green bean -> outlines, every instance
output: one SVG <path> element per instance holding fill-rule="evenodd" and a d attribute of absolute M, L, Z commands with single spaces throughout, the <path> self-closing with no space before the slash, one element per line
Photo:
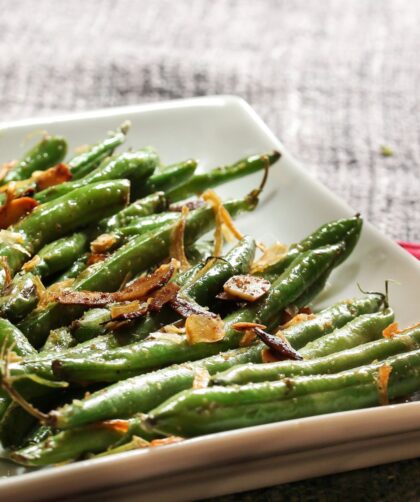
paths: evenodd
<path fill-rule="evenodd" d="M 171 212 L 163 212 L 163 213 L 147 216 L 132 220 L 129 226 L 121 227 L 117 230 L 111 233 L 115 242 L 114 246 L 119 246 L 125 243 L 131 238 L 146 234 L 147 233 L 157 229 L 168 223 L 176 223 L 179 219 L 179 213 Z"/>
<path fill-rule="evenodd" d="M 57 272 L 63 271 L 72 265 L 88 248 L 89 240 L 89 236 L 88 232 L 75 232 L 75 233 L 52 242 L 43 247 L 37 254 L 39 259 L 35 261 L 34 266 L 30 271 L 34 274 L 39 275 L 43 278 L 47 277 Z"/>
<path fill-rule="evenodd" d="M 0 347 L 11 348 L 17 355 L 22 356 L 28 356 L 37 354 L 36 350 L 32 346 L 18 328 L 15 327 L 11 322 L 6 319 L 0 319 Z"/>
<path fill-rule="evenodd" d="M 300 308 L 305 307 L 311 305 L 312 301 L 323 291 L 327 283 L 329 278 L 332 271 L 337 265 L 336 262 L 333 267 L 322 275 L 316 283 L 310 286 L 295 302 L 295 307 Z"/>
<path fill-rule="evenodd" d="M 88 243 L 88 232 L 78 232 L 69 236 L 57 240 L 43 247 L 36 256 L 32 258 L 31 262 L 27 264 L 29 272 L 23 271 L 16 275 L 11 283 L 6 289 L 0 299 L 0 311 L 3 316 L 8 318 L 14 322 L 21 319 L 35 308 L 38 302 L 38 287 L 34 275 L 38 275 L 43 279 L 70 266 L 87 249 Z"/>
<path fill-rule="evenodd" d="M 0 395 L 0 421 L 5 414 L 9 406 L 11 401 L 9 396 L 4 393 L 3 395 Z"/>
<path fill-rule="evenodd" d="M 180 435 L 186 437 L 310 416 L 362 408 L 378 405 L 385 397 L 378 387 L 378 374 L 380 367 L 385 364 L 392 368 L 388 383 L 388 397 L 393 399 L 405 396 L 420 389 L 420 349 L 391 357 L 380 362 L 332 375 L 324 375 L 292 378 L 279 382 L 269 382 L 228 387 L 213 387 L 197 390 L 187 390 L 176 395 L 150 412 L 146 425 L 153 431 Z"/>
<path fill-rule="evenodd" d="M 175 212 L 161 212 L 163 213 L 137 218 L 133 218 L 128 226 L 121 227 L 109 234 L 113 237 L 114 243 L 111 249 L 114 249 L 128 241 L 131 238 L 139 236 L 157 229 L 167 223 L 173 223 L 179 220 L 179 213 Z"/>
<path fill-rule="evenodd" d="M 96 183 L 79 189 L 55 201 L 38 206 L 34 211 L 11 228 L 12 234 L 8 233 L 0 244 L 0 254 L 6 258 L 10 270 L 12 274 L 16 273 L 27 259 L 38 252 L 46 244 L 99 219 L 106 213 L 114 212 L 117 207 L 124 206 L 128 198 L 129 182 L 125 180 L 114 180 Z M 0 285 L 4 283 L 6 273 L 3 269 L 0 273 Z"/>
<path fill-rule="evenodd" d="M 36 419 L 17 404 L 15 402 L 11 402 L 0 420 L 0 441 L 3 448 L 7 448 L 16 447 L 22 444 L 23 441 L 33 427 L 36 422 Z"/>
<path fill-rule="evenodd" d="M 257 317 L 261 324 L 272 325 L 278 321 L 278 315 L 280 311 L 290 305 L 296 300 L 327 271 L 331 269 L 332 264 L 336 263 L 342 254 L 346 252 L 346 247 L 344 243 L 340 243 L 311 250 L 300 254 L 273 284 L 269 292 L 266 300 L 262 305 Z"/>
<path fill-rule="evenodd" d="M 207 260 L 213 255 L 214 246 L 214 242 L 211 240 L 203 240 L 205 241 L 200 241 L 188 247 L 186 251 L 187 257 L 190 264 L 194 265 Z"/>
<path fill-rule="evenodd" d="M 378 294 L 369 294 L 362 298 L 355 298 L 342 301 L 325 309 L 318 313 L 313 317 L 294 324 L 282 330 L 282 334 L 296 351 L 304 347 L 310 342 L 314 342 L 316 349 L 316 341 L 334 332 L 333 339 L 338 340 L 342 337 L 347 338 L 356 342 L 361 342 L 360 337 L 352 338 L 347 329 L 343 333 L 339 328 L 354 327 L 350 323 L 360 316 L 369 323 L 369 319 L 362 316 L 373 313 L 378 311 L 381 306 L 384 298 Z M 248 371 L 249 366 L 233 368 L 222 375 L 218 375 L 216 379 L 226 380 L 227 382 L 231 380 L 240 382 L 242 378 L 248 378 L 248 373 L 252 373 L 251 379 L 255 377 L 252 375 L 261 375 L 261 379 L 270 378 L 272 368 L 274 376 L 276 373 L 276 362 L 271 365 L 260 365 L 257 367 L 252 367 L 252 371 Z M 284 364 L 295 364 L 287 360 Z M 358 320 L 356 327 L 361 323 Z M 382 313 L 379 320 L 382 320 Z"/>
<path fill-rule="evenodd" d="M 69 381 L 98 382 L 111 382 L 117 379 L 126 378 L 162 367 L 172 363 L 180 363 L 190 360 L 195 360 L 216 354 L 221 351 L 238 347 L 243 335 L 232 327 L 236 322 L 245 321 L 255 321 L 265 324 L 273 324 L 281 311 L 293 302 L 309 284 L 315 281 L 343 251 L 343 245 L 335 245 L 317 249 L 306 253 L 300 257 L 274 282 L 270 291 L 266 297 L 256 302 L 253 306 L 241 309 L 225 319 L 225 337 L 221 341 L 214 343 L 201 343 L 191 344 L 181 337 L 175 341 L 160 337 L 148 339 L 123 347 L 103 352 L 97 355 L 87 355 L 83 357 L 63 357 L 53 362 L 53 370 L 57 377 Z"/>
<path fill-rule="evenodd" d="M 305 359 L 309 360 L 337 353 L 379 339 L 382 335 L 384 329 L 393 321 L 394 317 L 393 311 L 389 308 L 383 311 L 363 314 L 359 315 L 333 331 L 331 323 L 321 336 L 318 330 L 322 325 L 322 320 L 318 319 L 307 321 L 298 333 L 297 346 L 302 339 L 302 332 L 308 337 L 312 334 L 318 333 L 316 338 L 299 350 L 299 354 Z M 273 379 L 265 375 L 275 375 L 277 366 L 273 362 L 273 366 L 267 365 L 262 365 L 251 370 L 249 366 L 242 368 L 233 368 L 229 374 L 219 376 L 222 380 L 226 378 L 228 382 L 232 377 L 235 381 L 248 378 L 248 374 L 257 375 L 262 381 Z M 294 348 L 293 326 L 289 335 L 288 329 L 284 330 L 284 335 Z M 327 319 L 335 310 L 329 309 L 320 314 L 320 318 Z M 342 306 L 338 305 L 335 308 L 337 319 L 340 324 L 344 318 L 338 312 Z M 289 361 L 285 361 L 283 366 L 287 372 L 287 367 L 295 367 L 296 363 Z"/>
<path fill-rule="evenodd" d="M 56 282 L 60 282 L 64 281 L 68 279 L 73 279 L 77 277 L 86 269 L 89 256 L 89 253 L 84 253 L 76 260 L 74 262 L 71 266 L 60 275 L 56 278 Z"/>
<path fill-rule="evenodd" d="M 125 178 L 131 180 L 131 195 L 135 194 L 137 190 L 136 185 L 141 185 L 152 173 L 158 163 L 158 158 L 156 154 L 148 150 L 142 150 L 135 152 L 128 152 L 118 155 L 116 158 L 102 164 L 88 175 L 76 181 L 71 181 L 50 187 L 36 194 L 35 199 L 42 203 L 48 202 L 70 193 L 74 190 L 79 189 L 88 185 L 102 181 L 120 179 Z"/>
<path fill-rule="evenodd" d="M 3 294 L 0 298 L 0 315 L 9 319 L 13 322 L 17 322 L 34 309 L 38 302 L 38 296 L 36 278 L 32 273 L 19 274 L 15 276 L 10 284 L 3 290 Z"/>
<path fill-rule="evenodd" d="M 156 172 L 146 180 L 144 186 L 139 190 L 139 194 L 145 195 L 159 190 L 162 191 L 173 190 L 184 183 L 192 177 L 197 167 L 197 162 L 192 159 L 179 163 L 165 168 L 165 169 Z"/>
<path fill-rule="evenodd" d="M 134 417 L 127 420 L 120 419 L 88 425 L 80 428 L 64 431 L 54 435 L 50 435 L 44 440 L 27 446 L 11 454 L 13 460 L 24 465 L 41 466 L 59 462 L 65 462 L 77 459 L 88 454 L 107 452 L 109 448 L 117 448 L 124 445 L 134 437 L 140 437 L 144 439 L 144 444 L 151 440 L 161 436 L 144 430 L 141 417 Z"/>
<path fill-rule="evenodd" d="M 200 193 L 207 189 L 214 187 L 227 182 L 256 172 L 266 168 L 267 164 L 272 165 L 280 158 L 280 153 L 275 151 L 269 154 L 258 156 L 256 155 L 243 159 L 232 165 L 228 166 L 220 167 L 213 169 L 207 173 L 193 175 L 190 179 L 183 184 L 166 192 L 168 198 L 172 201 L 179 201 L 187 198 L 195 194 Z"/>
<path fill-rule="evenodd" d="M 207 271 L 197 278 L 194 274 L 184 273 L 174 281 L 180 286 L 183 286 L 181 293 L 202 305 L 209 306 L 215 295 L 219 291 L 226 280 L 233 275 L 246 273 L 249 269 L 255 253 L 255 243 L 253 239 L 245 237 L 221 260 L 217 260 Z M 147 317 L 134 327 L 125 332 L 119 340 L 123 339 L 125 344 L 143 339 L 152 332 L 157 330 L 162 326 L 178 320 L 179 316 L 171 308 L 166 306 L 162 310 Z M 73 323 L 74 335 L 78 340 L 89 340 L 95 335 L 105 334 L 106 330 L 104 323 L 111 320 L 109 309 L 91 309 L 80 320 Z M 117 346 L 123 344 L 119 342 Z"/>
<path fill-rule="evenodd" d="M 147 447 L 149 445 L 147 441 L 140 437 L 133 434 L 132 438 L 122 443 L 117 446 L 112 446 L 105 451 L 98 454 L 92 456 L 92 458 L 102 458 L 108 456 L 126 452 L 136 450 Z"/>
<path fill-rule="evenodd" d="M 58 238 L 73 231 L 96 221 L 102 214 L 111 212 L 117 208 L 125 205 L 128 197 L 129 183 L 125 180 L 111 180 L 91 184 L 76 190 L 54 201 L 38 206 L 31 214 L 24 218 L 13 227 L 13 231 L 22 235 L 28 241 L 28 247 L 33 253 L 38 251 L 41 247 Z"/>
<path fill-rule="evenodd" d="M 111 291 L 117 289 L 125 279 L 128 273 L 137 274 L 164 259 L 168 254 L 173 231 L 178 222 L 164 226 L 153 232 L 134 238 L 115 252 L 108 258 L 96 266 L 90 267 L 72 284 L 72 289 L 79 290 L 94 290 Z M 41 310 L 35 310 L 20 323 L 20 327 L 31 342 L 36 346 L 42 345 L 49 331 L 70 322 L 80 316 L 85 309 L 80 306 L 71 306 L 54 303 Z M 193 242 L 199 237 L 211 229 L 214 224 L 214 213 L 212 207 L 206 206 L 190 212 L 186 220 L 185 241 L 187 245 Z M 226 209 L 234 215 L 244 210 L 251 210 L 255 208 L 257 201 L 254 197 L 246 197 L 237 201 L 228 201 L 225 205 Z"/>
<path fill-rule="evenodd" d="M 358 214 L 352 218 L 335 220 L 323 225 L 308 236 L 298 243 L 291 246 L 287 254 L 275 263 L 265 268 L 264 271 L 257 274 L 258 275 L 264 274 L 266 278 L 274 277 L 283 272 L 297 256 L 306 251 L 327 245 L 344 241 L 346 244 L 346 250 L 341 256 L 336 265 L 342 263 L 351 253 L 356 245 L 361 232 L 363 221 Z"/>
<path fill-rule="evenodd" d="M 127 128 L 122 127 L 123 131 L 118 131 L 110 137 L 99 143 L 90 147 L 88 151 L 82 153 L 72 158 L 68 163 L 70 169 L 72 174 L 73 180 L 79 179 L 85 176 L 98 166 L 105 158 L 112 154 L 115 149 L 122 144 L 125 140 Z"/>
<path fill-rule="evenodd" d="M 62 161 L 66 154 L 67 148 L 67 144 L 64 138 L 56 136 L 49 136 L 47 135 L 29 151 L 24 156 L 4 177 L 1 181 L 4 184 L 14 181 L 18 181 L 28 179 L 36 171 L 44 170 L 57 164 Z"/>
<path fill-rule="evenodd" d="M 72 323 L 71 328 L 73 332 L 73 336 L 80 342 L 86 341 L 106 333 L 108 329 L 105 325 L 107 322 L 111 321 L 111 317 L 110 310 L 106 308 L 93 308 L 86 311 L 82 317 Z"/>
<path fill-rule="evenodd" d="M 339 302 L 327 308 L 316 314 L 314 318 L 305 320 L 304 322 L 294 324 L 282 330 L 288 341 L 296 350 L 299 350 L 311 341 L 316 340 L 338 328 L 342 327 L 360 315 L 373 313 L 378 311 L 383 302 L 383 297 L 378 294 L 369 294 L 361 298 L 355 298 Z"/>
<path fill-rule="evenodd" d="M 107 331 L 105 323 L 111 321 L 111 314 L 109 308 L 97 308 L 89 309 L 80 319 L 76 320 L 71 324 L 72 338 L 78 341 L 85 341 L 75 346 L 73 353 L 83 353 L 114 348 L 134 342 L 144 338 L 151 332 L 159 328 L 163 325 L 173 321 L 175 315 L 171 312 L 168 316 L 165 307 L 161 311 L 140 321 L 140 326 L 108 333 L 104 336 Z M 201 265 L 197 265 L 184 272 L 176 275 L 174 281 L 180 286 L 192 279 L 201 267 Z"/>
<path fill-rule="evenodd" d="M 45 440 L 39 443 L 30 445 L 26 447 L 11 453 L 10 458 L 16 462 L 21 464 L 33 466 L 39 466 L 58 463 L 79 458 L 87 453 L 98 453 L 103 451 L 123 437 L 125 433 L 125 429 L 120 426 L 119 422 L 123 425 L 121 420 L 116 423 L 99 423 L 80 429 L 75 429 L 50 436 Z"/>
<path fill-rule="evenodd" d="M 127 226 L 134 220 L 138 218 L 148 216 L 163 211 L 167 206 L 167 201 L 164 192 L 156 192 L 135 201 L 112 216 L 104 219 L 99 222 L 98 227 L 102 232 L 110 232 L 119 228 Z"/>
<path fill-rule="evenodd" d="M 53 434 L 53 430 L 50 426 L 44 425 L 39 425 L 38 423 L 28 435 L 25 439 L 24 446 L 28 446 L 38 444 L 46 439 Z"/>
<path fill-rule="evenodd" d="M 188 289 L 193 298 L 201 292 L 200 297 L 202 301 L 209 301 L 215 291 L 219 290 L 226 280 L 232 275 L 245 272 L 249 269 L 255 253 L 255 240 L 245 236 L 222 260 L 217 260 L 198 280 L 196 287 Z M 141 339 L 160 328 L 164 324 L 175 320 L 180 317 L 169 309 L 161 309 L 163 310 L 147 318 L 129 334 L 110 334 L 106 340 L 106 348 L 117 348 L 125 338 L 129 338 L 131 342 Z M 72 333 L 70 339 L 70 343 L 76 339 L 88 339 L 93 329 L 96 333 L 101 324 L 111 320 L 109 311 L 105 309 L 94 309 L 87 312 L 82 318 L 72 324 Z M 29 361 L 25 366 L 27 372 L 41 372 L 44 377 L 49 378 L 53 376 L 49 373 L 50 361 L 43 362 L 39 361 Z M 200 268 L 195 267 L 190 270 L 179 275 L 174 281 L 179 285 L 194 283 L 195 272 Z M 98 336 L 98 340 L 92 340 L 88 347 L 77 346 L 71 352 L 67 351 L 65 355 L 89 353 L 91 347 L 97 350 L 102 340 Z M 67 340 L 67 332 L 64 336 Z"/>
<path fill-rule="evenodd" d="M 129 417 L 136 413 L 147 412 L 171 396 L 182 390 L 190 388 L 193 384 L 195 377 L 205 370 L 211 374 L 215 374 L 228 368 L 247 362 L 261 362 L 261 347 L 254 346 L 230 351 L 193 362 L 176 365 L 118 382 L 110 386 L 93 393 L 82 400 L 71 403 L 50 413 L 51 424 L 61 429 L 77 427 L 85 424 L 102 420 L 120 417 Z"/>
<path fill-rule="evenodd" d="M 304 359 L 311 359 L 337 352 L 380 338 L 384 329 L 394 321 L 394 314 L 392 310 L 388 308 L 382 311 L 362 315 L 357 317 L 342 327 L 329 334 L 327 334 L 305 345 L 299 352 Z"/>
<path fill-rule="evenodd" d="M 412 350 L 420 349 L 420 327 L 415 327 L 400 335 L 389 338 L 384 338 L 365 343 L 359 346 L 321 357 L 304 361 L 282 361 L 275 363 L 257 365 L 253 364 L 247 364 L 238 366 L 216 375 L 212 379 L 212 383 L 216 385 L 224 385 L 245 384 L 253 382 L 274 381 L 287 377 L 335 373 L 372 363 L 376 360 L 381 360 L 394 355 Z"/>

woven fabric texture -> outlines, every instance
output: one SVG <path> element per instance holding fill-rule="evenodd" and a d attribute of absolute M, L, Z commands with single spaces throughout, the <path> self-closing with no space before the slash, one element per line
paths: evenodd
<path fill-rule="evenodd" d="M 5 120 L 203 95 L 234 94 L 244 97 L 257 111 L 296 157 L 323 182 L 383 231 L 394 238 L 420 242 L 420 2 L 404 0 L 321 0 L 309 2 L 305 0 L 157 0 L 153 1 L 113 0 L 37 0 L 0 0 L 0 120 Z M 419 460 L 358 473 L 276 488 L 244 496 L 243 500 L 347 500 L 346 491 L 362 485 L 358 494 L 365 500 L 414 500 L 418 482 Z M 381 144 L 391 147 L 394 155 L 387 157 L 381 155 Z"/>
<path fill-rule="evenodd" d="M 76 0 L 61 2 L 54 0 L 15 0 L 12 5 L 6 0 L 0 0 L 0 108 L 2 120 L 201 95 L 227 93 L 240 95 L 250 102 L 290 150 L 326 184 L 389 236 L 407 240 L 420 240 L 420 35 L 420 4 L 401 0 L 321 0 L 317 1 L 291 0 L 200 0 L 188 1 Z M 385 158 L 379 153 L 381 145 L 391 146 L 395 155 Z"/>

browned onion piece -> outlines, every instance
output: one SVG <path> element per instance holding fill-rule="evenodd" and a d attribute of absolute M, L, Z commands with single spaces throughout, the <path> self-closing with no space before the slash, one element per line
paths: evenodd
<path fill-rule="evenodd" d="M 115 297 L 115 301 L 119 302 L 124 301 L 128 301 L 144 297 L 149 293 L 167 284 L 175 272 L 176 268 L 176 263 L 173 259 L 169 264 L 162 265 L 156 270 L 152 274 L 138 278 L 128 286 L 122 290 L 114 293 Z"/>

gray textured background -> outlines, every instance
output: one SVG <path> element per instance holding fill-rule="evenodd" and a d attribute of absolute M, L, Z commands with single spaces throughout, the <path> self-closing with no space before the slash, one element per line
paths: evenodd
<path fill-rule="evenodd" d="M 192 96 L 223 93 L 238 94 L 250 102 L 291 151 L 326 184 L 386 233 L 395 238 L 420 241 L 420 3 L 416 0 L 274 0 L 212 1 L 54 0 L 0 1 L 0 120 L 5 120 Z M 365 500 L 415 500 L 418 488 L 419 460 L 261 491 L 245 496 L 244 500 L 350 500 L 352 494 Z M 395 155 L 385 159 L 379 153 L 380 144 L 391 145 Z"/>
<path fill-rule="evenodd" d="M 229 93 L 241 95 L 251 103 L 292 152 L 325 183 L 386 233 L 395 238 L 420 241 L 420 35 L 420 3 L 416 0 L 313 0 L 173 1 L 62 0 L 14 1 L 0 0 L 0 107 L 2 120 L 208 94 Z M 386 159 L 378 153 L 381 144 L 391 145 L 396 154 Z"/>

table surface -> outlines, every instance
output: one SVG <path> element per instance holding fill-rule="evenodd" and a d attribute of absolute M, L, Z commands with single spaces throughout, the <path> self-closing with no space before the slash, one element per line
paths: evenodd
<path fill-rule="evenodd" d="M 386 234 L 397 239 L 420 241 L 420 12 L 420 2 L 397 0 L 321 0 L 309 2 L 305 0 L 178 1 L 76 0 L 69 2 L 16 0 L 11 4 L 5 0 L 0 0 L 0 100 L 1 120 L 6 120 L 212 94 L 237 94 L 248 100 L 295 156 L 322 181 Z M 420 462 L 414 460 L 385 466 L 222 498 L 226 502 L 233 500 L 337 500 L 350 489 L 357 500 L 416 500 Z M 386 157 L 381 154 L 382 146 L 391 147 L 393 155 Z"/>

